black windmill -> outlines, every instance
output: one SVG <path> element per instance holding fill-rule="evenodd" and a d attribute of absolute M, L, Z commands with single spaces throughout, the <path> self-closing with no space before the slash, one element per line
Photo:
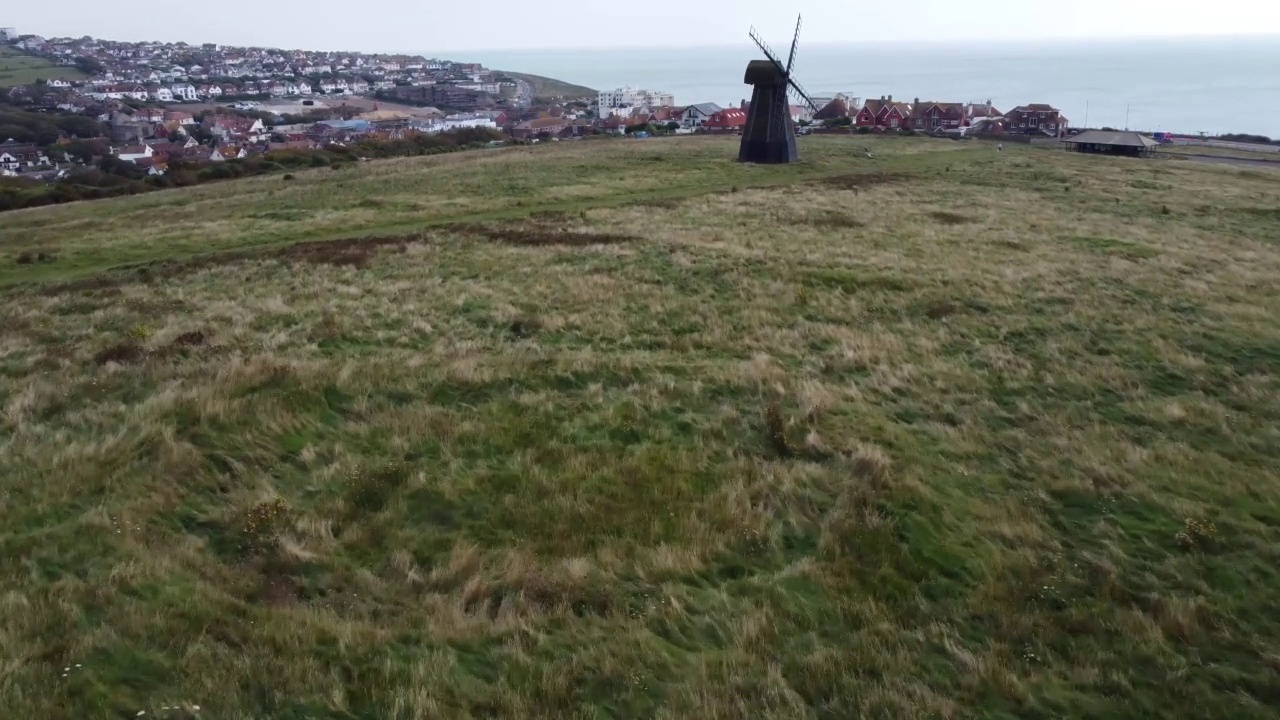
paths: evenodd
<path fill-rule="evenodd" d="M 746 69 L 744 82 L 753 86 L 752 98 L 738 156 L 741 162 L 767 163 L 789 163 L 798 160 L 795 129 L 791 116 L 789 95 L 793 93 L 799 101 L 805 103 L 816 113 L 818 109 L 805 91 L 790 75 L 796 55 L 801 22 L 798 16 L 794 39 L 786 66 L 782 63 L 753 27 L 748 34 L 764 53 L 767 59 L 750 61 Z"/>

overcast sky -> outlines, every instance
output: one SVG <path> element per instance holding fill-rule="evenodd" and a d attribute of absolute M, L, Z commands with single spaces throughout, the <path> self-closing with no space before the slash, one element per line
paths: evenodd
<path fill-rule="evenodd" d="M 1280 0 L 1237 0 L 1224 12 L 1212 12 L 1204 0 L 1073 0 L 1067 4 L 1031 0 L 896 0 L 890 3 L 814 0 L 798 3 L 752 0 L 721 3 L 659 3 L 643 6 L 625 3 L 528 3 L 511 0 L 475 2 L 426 2 L 422 0 L 377 0 L 355 3 L 332 0 L 280 0 L 255 5 L 161 4 L 141 12 L 101 0 L 64 0 L 54 3 L 12 1 L 0 13 L 0 25 L 47 36 L 88 35 L 112 39 L 202 42 L 291 48 L 421 52 L 434 55 L 467 50 L 599 47 L 649 47 L 741 43 L 748 26 L 755 24 L 777 47 L 786 44 L 797 11 L 805 14 L 804 38 L 808 42 L 891 40 L 958 41 L 1189 35 L 1280 35 Z"/>

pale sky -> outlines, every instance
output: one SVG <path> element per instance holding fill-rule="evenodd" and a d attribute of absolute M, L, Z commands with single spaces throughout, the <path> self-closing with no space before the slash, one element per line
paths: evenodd
<path fill-rule="evenodd" d="M 740 0 L 735 3 L 659 3 L 641 7 L 625 3 L 529 3 L 506 0 L 475 2 L 387 0 L 357 3 L 328 0 L 285 0 L 245 5 L 159 5 L 143 12 L 99 0 L 62 0 L 58 3 L 8 2 L 0 14 L 0 25 L 46 36 L 92 36 L 122 40 L 144 40 L 375 52 L 408 51 L 442 55 L 467 50 L 603 47 L 652 47 L 741 43 L 748 27 L 755 24 L 776 47 L 787 45 L 797 11 L 805 14 L 803 40 L 810 43 L 887 40 L 958 42 L 1052 38 L 1110 38 L 1136 36 L 1223 35 L 1280 35 L 1280 0 L 1237 0 L 1224 12 L 1212 12 L 1203 0 L 1072 0 L 1063 4 L 1030 0 L 897 0 L 887 3 L 821 0 L 793 3 L 764 0 Z"/>

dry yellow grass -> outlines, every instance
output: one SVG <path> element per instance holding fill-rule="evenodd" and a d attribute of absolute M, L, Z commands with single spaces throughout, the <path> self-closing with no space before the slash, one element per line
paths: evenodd
<path fill-rule="evenodd" d="M 0 310 L 0 716 L 55 718 L 154 715 L 232 718 L 613 717 L 763 718 L 1112 716 L 1271 717 L 1280 698 L 1279 626 L 1269 609 L 1280 582 L 1280 403 L 1279 174 L 1122 161 L 1029 150 L 875 139 L 876 164 L 849 160 L 865 140 L 821 138 L 802 167 L 718 183 L 677 157 L 731 156 L 727 141 L 553 149 L 536 166 L 511 153 L 442 169 L 462 190 L 432 198 L 414 230 L 380 244 L 332 243 L 289 250 L 265 244 L 221 204 L 251 193 L 259 179 L 173 194 L 175 203 L 209 201 L 200 218 L 232 217 L 218 246 L 249 251 L 105 274 L 37 268 L 45 282 L 10 287 Z M 0 229 L 0 253 L 39 242 L 65 257 L 91 257 L 95 236 L 63 238 L 50 228 L 102 213 L 104 240 L 130 257 L 159 260 L 177 229 L 147 213 L 163 194 L 21 214 L 23 231 Z M 629 169 L 592 196 L 547 169 L 612 163 Z M 440 165 L 393 162 L 358 169 L 394 189 Z M 464 189 L 487 162 L 514 190 L 484 200 Z M 488 221 L 448 225 L 450 203 L 497 213 Z M 625 187 L 662 188 L 679 190 L 625 201 Z M 381 221 L 338 209 L 355 228 Z M 639 168 L 637 151 L 670 158 Z"/>

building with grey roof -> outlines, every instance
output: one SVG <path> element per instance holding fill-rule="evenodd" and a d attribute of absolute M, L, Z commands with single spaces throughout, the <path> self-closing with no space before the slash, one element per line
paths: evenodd
<path fill-rule="evenodd" d="M 1069 150 L 1074 150 L 1078 152 L 1141 157 L 1148 155 L 1151 149 L 1159 144 L 1149 137 L 1135 131 L 1091 130 L 1074 136 L 1064 138 L 1063 142 Z"/>

